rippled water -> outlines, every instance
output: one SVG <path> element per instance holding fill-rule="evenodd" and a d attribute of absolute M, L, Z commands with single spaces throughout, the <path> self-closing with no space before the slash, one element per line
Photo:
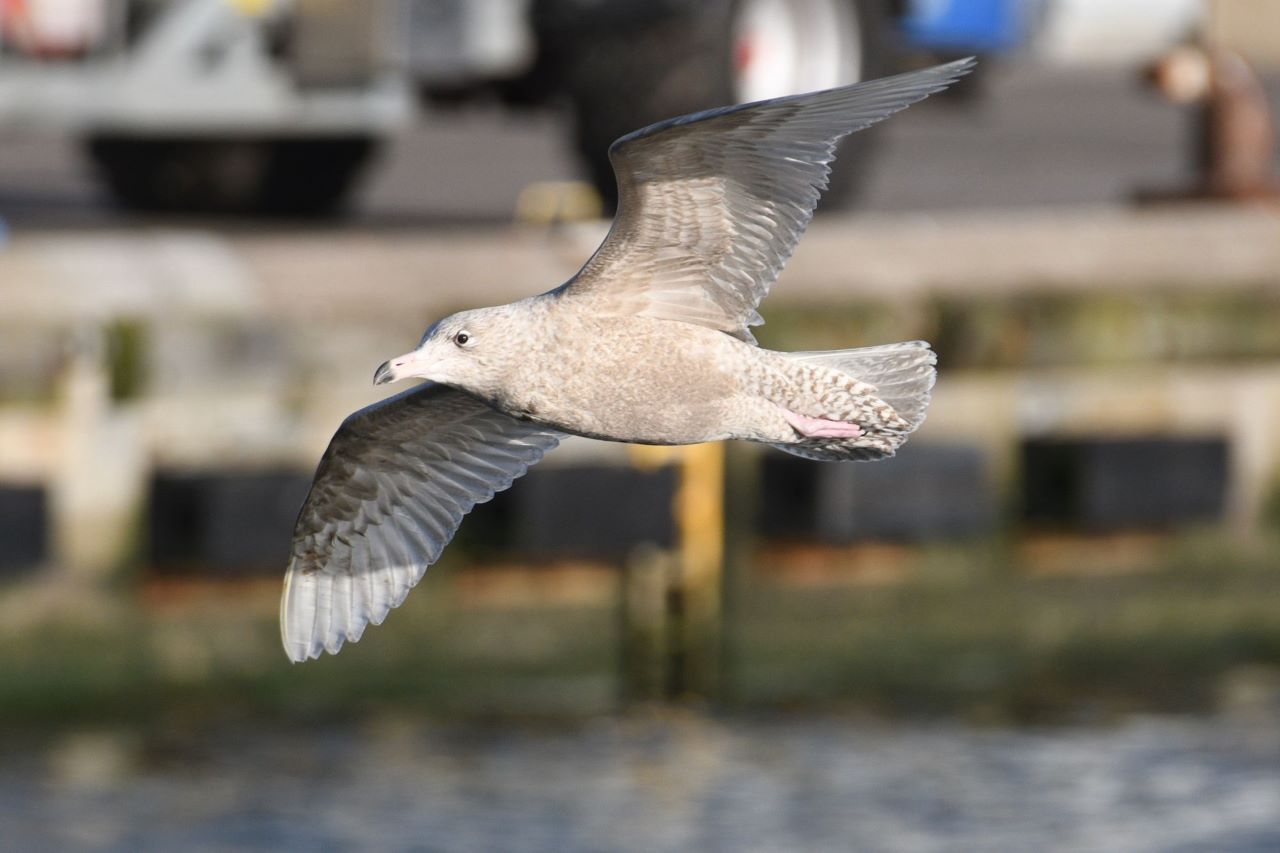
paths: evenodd
<path fill-rule="evenodd" d="M 557 727 L 485 728 L 388 720 L 341 728 L 225 730 L 196 739 L 86 732 L 10 751 L 0 770 L 0 848 L 138 850 L 215 849 L 411 849 L 453 851 L 767 851 L 812 850 L 935 851 L 945 850 L 1280 851 L 1280 729 L 1272 723 L 1193 719 L 1140 719 L 1107 729 L 985 730 L 953 726 L 896 726 L 810 716 L 759 719 L 664 716 L 610 719 Z"/>

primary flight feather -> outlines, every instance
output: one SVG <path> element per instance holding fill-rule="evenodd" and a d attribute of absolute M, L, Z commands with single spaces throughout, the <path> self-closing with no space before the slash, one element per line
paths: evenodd
<path fill-rule="evenodd" d="M 738 437 L 818 460 L 871 460 L 891 455 L 923 420 L 934 378 L 934 353 L 921 341 L 839 351 L 779 353 L 757 347 L 748 327 L 761 323 L 757 309 L 809 223 L 840 139 L 948 86 L 975 65 L 971 59 L 826 91 L 707 111 L 662 122 L 620 138 L 609 150 L 619 187 L 619 211 L 604 242 L 576 276 L 552 291 L 511 304 L 460 312 L 430 327 L 415 350 L 382 364 L 374 383 L 413 377 L 429 381 L 350 415 L 324 453 L 296 524 L 281 606 L 281 629 L 285 651 L 294 662 L 336 652 L 397 606 L 437 558 L 470 508 L 508 487 L 568 433 L 627 443 L 683 444 Z"/>

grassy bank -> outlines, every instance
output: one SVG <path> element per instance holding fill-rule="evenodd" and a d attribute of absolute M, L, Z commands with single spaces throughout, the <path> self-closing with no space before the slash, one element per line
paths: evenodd
<path fill-rule="evenodd" d="M 59 618 L 5 637 L 0 655 L 0 722 L 29 724 L 87 721 L 152 721 L 175 715 L 212 719 L 250 715 L 321 720 L 379 710 L 413 709 L 443 714 L 540 714 L 587 713 L 610 708 L 615 700 L 616 620 L 613 609 L 551 606 L 516 608 L 468 607 L 457 604 L 446 572 L 425 582 L 382 626 L 372 627 L 358 645 L 300 666 L 289 663 L 281 649 L 276 614 L 280 585 L 270 582 L 177 596 L 124 596 L 113 603 L 110 618 L 69 623 Z"/>
<path fill-rule="evenodd" d="M 891 582 L 798 584 L 761 567 L 732 583 L 726 627 L 725 706 L 742 708 L 824 704 L 850 705 L 889 716 L 948 716 L 997 721 L 1097 718 L 1135 710 L 1209 710 L 1228 700 L 1242 672 L 1257 674 L 1265 688 L 1280 671 L 1280 567 L 1269 545 L 1248 549 L 1185 543 L 1158 568 L 1117 575 L 1026 576 L 989 547 L 919 554 L 910 573 Z M 450 715 L 552 715 L 594 713 L 619 708 L 619 616 L 612 600 L 531 606 L 473 602 L 457 594 L 456 576 L 441 571 L 384 624 L 339 656 L 292 667 L 280 652 L 275 621 L 276 586 L 264 584 L 193 597 L 122 597 L 107 618 L 69 624 L 56 618 L 7 633 L 0 654 L 0 722 L 35 726 L 73 721 L 152 720 L 172 716 L 260 715 L 288 719 L 322 719 L 387 709 Z"/>
<path fill-rule="evenodd" d="M 1244 668 L 1280 668 L 1280 568 L 1235 567 L 1173 569 L 1116 576 L 921 580 L 895 585 L 838 589 L 751 589 L 740 600 L 732 630 L 735 700 L 747 705 L 851 701 L 885 715 L 960 716 L 979 720 L 1016 721 L 1109 717 L 1128 711 L 1207 711 L 1232 698 L 1224 694 Z"/>

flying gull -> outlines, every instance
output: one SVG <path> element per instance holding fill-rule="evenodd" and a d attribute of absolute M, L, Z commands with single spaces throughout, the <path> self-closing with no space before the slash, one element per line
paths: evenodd
<path fill-rule="evenodd" d="M 757 347 L 749 328 L 763 322 L 756 310 L 802 235 L 824 188 L 837 141 L 947 87 L 975 65 L 967 60 L 830 90 L 717 109 L 664 121 L 622 137 L 609 150 L 619 189 L 619 210 L 607 238 L 577 274 L 554 290 L 506 305 L 459 312 L 430 326 L 415 349 L 378 367 L 375 385 L 411 377 L 428 381 L 354 413 L 343 422 L 323 455 L 296 524 L 281 606 L 282 639 L 288 658 L 300 662 L 359 639 L 368 623 L 379 624 L 435 562 L 468 511 L 512 484 L 567 434 L 621 442 L 674 445 L 734 438 L 760 442 L 815 460 L 872 460 L 891 456 L 923 420 L 935 377 L 935 354 L 921 341 L 835 351 L 780 353 Z"/>

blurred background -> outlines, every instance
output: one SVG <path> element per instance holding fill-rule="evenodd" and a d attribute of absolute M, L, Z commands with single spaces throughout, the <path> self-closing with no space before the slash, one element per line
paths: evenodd
<path fill-rule="evenodd" d="M 0 834 L 13 849 L 837 850 L 1280 850 L 1280 168 L 1274 137 L 1280 100 L 1280 5 L 1268 0 L 371 0 L 0 0 Z M 818 464 L 744 445 L 654 450 L 572 440 L 473 516 L 407 603 L 340 656 L 291 667 L 280 649 L 275 615 L 293 520 L 327 440 L 347 413 L 382 396 L 369 377 L 444 313 L 548 290 L 573 274 L 605 234 L 615 195 L 605 153 L 611 139 L 652 121 L 706 107 L 837 85 L 971 54 L 981 59 L 975 76 L 845 143 L 820 214 L 763 309 L 762 345 L 780 349 L 836 348 L 924 337 L 939 351 L 940 377 L 928 423 L 896 459 L 870 465 Z"/>

